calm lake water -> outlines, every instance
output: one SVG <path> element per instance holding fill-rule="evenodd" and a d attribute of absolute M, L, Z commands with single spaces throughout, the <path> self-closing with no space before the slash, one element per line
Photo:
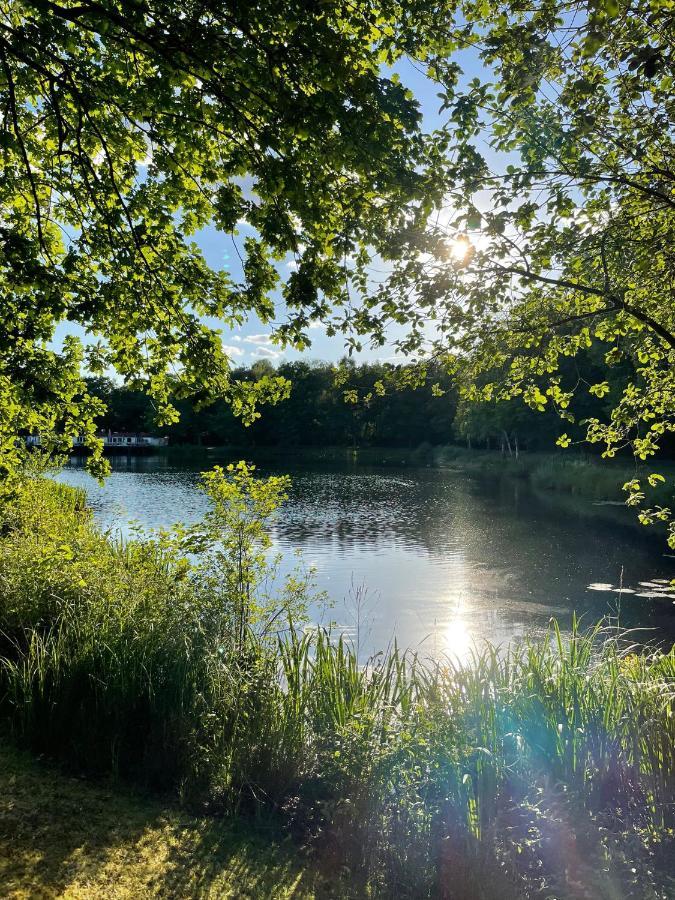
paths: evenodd
<path fill-rule="evenodd" d="M 640 633 L 641 640 L 675 641 L 675 593 L 667 584 L 675 575 L 675 558 L 654 534 L 645 534 L 630 522 L 631 511 L 535 493 L 518 480 L 480 477 L 452 470 L 324 465 L 298 466 L 290 460 L 258 466 L 263 474 L 287 472 L 294 480 L 290 499 L 279 512 L 273 527 L 274 548 L 283 555 L 282 570 L 293 570 L 298 550 L 305 564 L 317 567 L 317 589 L 327 592 L 333 607 L 311 609 L 315 620 L 332 621 L 358 639 L 362 655 L 385 647 L 395 636 L 400 645 L 434 653 L 448 651 L 465 656 L 472 644 L 486 638 L 497 643 L 544 630 L 553 614 L 567 626 L 574 610 L 590 622 L 604 615 L 620 615 L 621 625 L 649 629 Z M 102 488 L 88 476 L 76 458 L 59 476 L 60 480 L 86 488 L 99 523 L 127 534 L 132 520 L 148 529 L 198 519 L 208 504 L 197 488 L 199 470 L 232 460 L 213 454 L 172 461 L 172 457 L 112 457 L 114 471 Z"/>

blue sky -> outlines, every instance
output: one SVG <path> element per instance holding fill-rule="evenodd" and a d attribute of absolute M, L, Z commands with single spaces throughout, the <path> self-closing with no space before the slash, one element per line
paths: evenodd
<path fill-rule="evenodd" d="M 303 358 L 335 361 L 344 355 L 344 345 L 342 337 L 328 337 L 322 327 L 312 327 L 309 332 L 311 347 L 303 352 L 275 347 L 270 340 L 270 326 L 265 326 L 254 316 L 235 332 L 222 328 L 223 344 L 233 360 L 233 364 L 250 364 L 257 359 L 266 358 L 274 362 Z M 403 83 L 412 90 L 421 108 L 424 131 L 431 131 L 444 123 L 440 111 L 439 87 L 427 78 L 422 67 L 404 59 L 395 67 Z M 231 237 L 209 226 L 195 236 L 195 241 L 201 249 L 209 265 L 216 269 L 227 268 L 236 280 L 241 276 L 241 267 Z M 475 53 L 471 51 L 461 53 L 462 58 L 458 60 L 464 69 L 464 80 L 469 80 L 484 71 Z M 53 345 L 59 347 L 66 334 L 75 334 L 86 342 L 88 337 L 81 327 L 62 322 L 56 329 Z M 359 355 L 363 359 L 393 359 L 393 352 L 385 347 L 374 350 L 366 349 Z M 240 241 L 253 231 L 244 223 L 239 230 Z M 278 300 L 278 321 L 284 321 L 283 304 Z M 281 264 L 282 279 L 285 269 L 289 273 L 291 264 Z M 209 325 L 220 328 L 218 321 L 206 319 Z"/>

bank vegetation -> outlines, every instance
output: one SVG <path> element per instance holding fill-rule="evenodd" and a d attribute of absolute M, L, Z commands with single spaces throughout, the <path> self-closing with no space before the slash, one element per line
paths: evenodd
<path fill-rule="evenodd" d="M 67 771 L 112 778 L 173 798 L 190 811 L 272 824 L 320 861 L 353 896 L 462 897 L 612 897 L 619 883 L 625 897 L 672 897 L 675 812 L 675 654 L 639 647 L 605 623 L 584 632 L 576 622 L 567 638 L 553 621 L 549 636 L 500 649 L 484 644 L 467 659 L 422 659 L 393 647 L 362 665 L 347 642 L 303 621 L 312 594 L 311 573 L 300 571 L 281 583 L 267 552 L 267 524 L 286 487 L 285 479 L 261 480 L 246 466 L 212 473 L 204 485 L 213 502 L 207 518 L 192 529 L 125 541 L 97 529 L 82 494 L 43 478 L 29 478 L 3 513 L 0 547 L 0 717 L 3 740 L 53 760 Z"/>

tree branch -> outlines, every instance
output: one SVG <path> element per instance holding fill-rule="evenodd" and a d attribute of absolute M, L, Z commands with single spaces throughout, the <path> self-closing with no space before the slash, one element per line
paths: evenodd
<path fill-rule="evenodd" d="M 4 49 L 0 48 L 0 56 L 7 80 L 10 112 L 14 130 L 28 179 L 34 203 L 39 245 L 49 259 L 50 257 L 43 230 L 40 202 L 34 175 L 19 123 L 17 101 L 13 76 Z"/>
<path fill-rule="evenodd" d="M 498 270 L 504 273 L 516 275 L 526 280 L 533 280 L 537 282 L 559 288 L 563 288 L 602 298 L 610 302 L 615 309 L 622 309 L 634 318 L 647 326 L 652 330 L 671 348 L 675 350 L 675 335 L 650 315 L 630 305 L 623 297 L 599 288 L 565 279 L 559 279 L 546 276 L 514 266 L 498 266 Z"/>

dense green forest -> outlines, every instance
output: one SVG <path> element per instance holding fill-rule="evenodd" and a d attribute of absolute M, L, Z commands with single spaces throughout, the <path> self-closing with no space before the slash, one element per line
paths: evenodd
<path fill-rule="evenodd" d="M 189 400 L 175 401 L 181 417 L 177 423 L 158 429 L 154 423 L 154 409 L 146 394 L 132 389 L 116 386 L 108 379 L 91 380 L 91 390 L 106 401 L 107 411 L 100 421 L 101 428 L 124 431 L 147 430 L 167 435 L 171 444 L 192 444 L 252 446 L 416 446 L 423 441 L 439 444 L 452 441 L 457 402 L 448 376 L 440 372 L 435 380 L 440 382 L 447 391 L 441 398 L 433 396 L 430 385 L 376 394 L 373 385 L 385 377 L 387 367 L 377 363 L 348 366 L 349 378 L 345 385 L 336 385 L 335 367 L 327 362 L 299 362 L 280 363 L 275 373 L 291 381 L 290 396 L 274 405 L 267 407 L 263 415 L 247 427 L 225 402 L 215 402 L 201 409 Z M 234 371 L 233 378 L 242 381 L 254 381 L 275 371 L 267 360 Z M 357 402 L 347 402 L 344 391 L 356 390 L 360 393 Z"/>
<path fill-rule="evenodd" d="M 461 443 L 471 448 L 544 451 L 552 450 L 560 433 L 565 431 L 582 444 L 584 419 L 594 417 L 605 419 L 633 371 L 627 364 L 607 370 L 595 349 L 567 364 L 566 378 L 595 384 L 603 373 L 608 377 L 609 391 L 602 398 L 588 392 L 577 401 L 578 425 L 561 422 L 558 412 L 549 405 L 543 413 L 532 409 L 517 398 L 500 402 L 468 403 L 459 400 L 452 378 L 443 367 L 429 367 L 424 384 L 401 385 L 400 370 L 387 363 L 342 361 L 339 366 L 323 361 L 282 362 L 275 368 L 267 359 L 233 370 L 233 380 L 248 382 L 275 375 L 290 381 L 290 396 L 269 407 L 247 427 L 226 402 L 218 401 L 201 407 L 189 400 L 175 400 L 181 418 L 172 425 L 157 428 L 155 408 L 146 393 L 101 377 L 88 379 L 90 392 L 104 401 L 108 409 L 98 421 L 102 431 L 146 431 L 167 436 L 171 445 L 191 445 L 256 447 L 417 447 L 423 444 L 439 445 Z M 664 450 L 672 455 L 673 447 L 665 443 Z"/>

